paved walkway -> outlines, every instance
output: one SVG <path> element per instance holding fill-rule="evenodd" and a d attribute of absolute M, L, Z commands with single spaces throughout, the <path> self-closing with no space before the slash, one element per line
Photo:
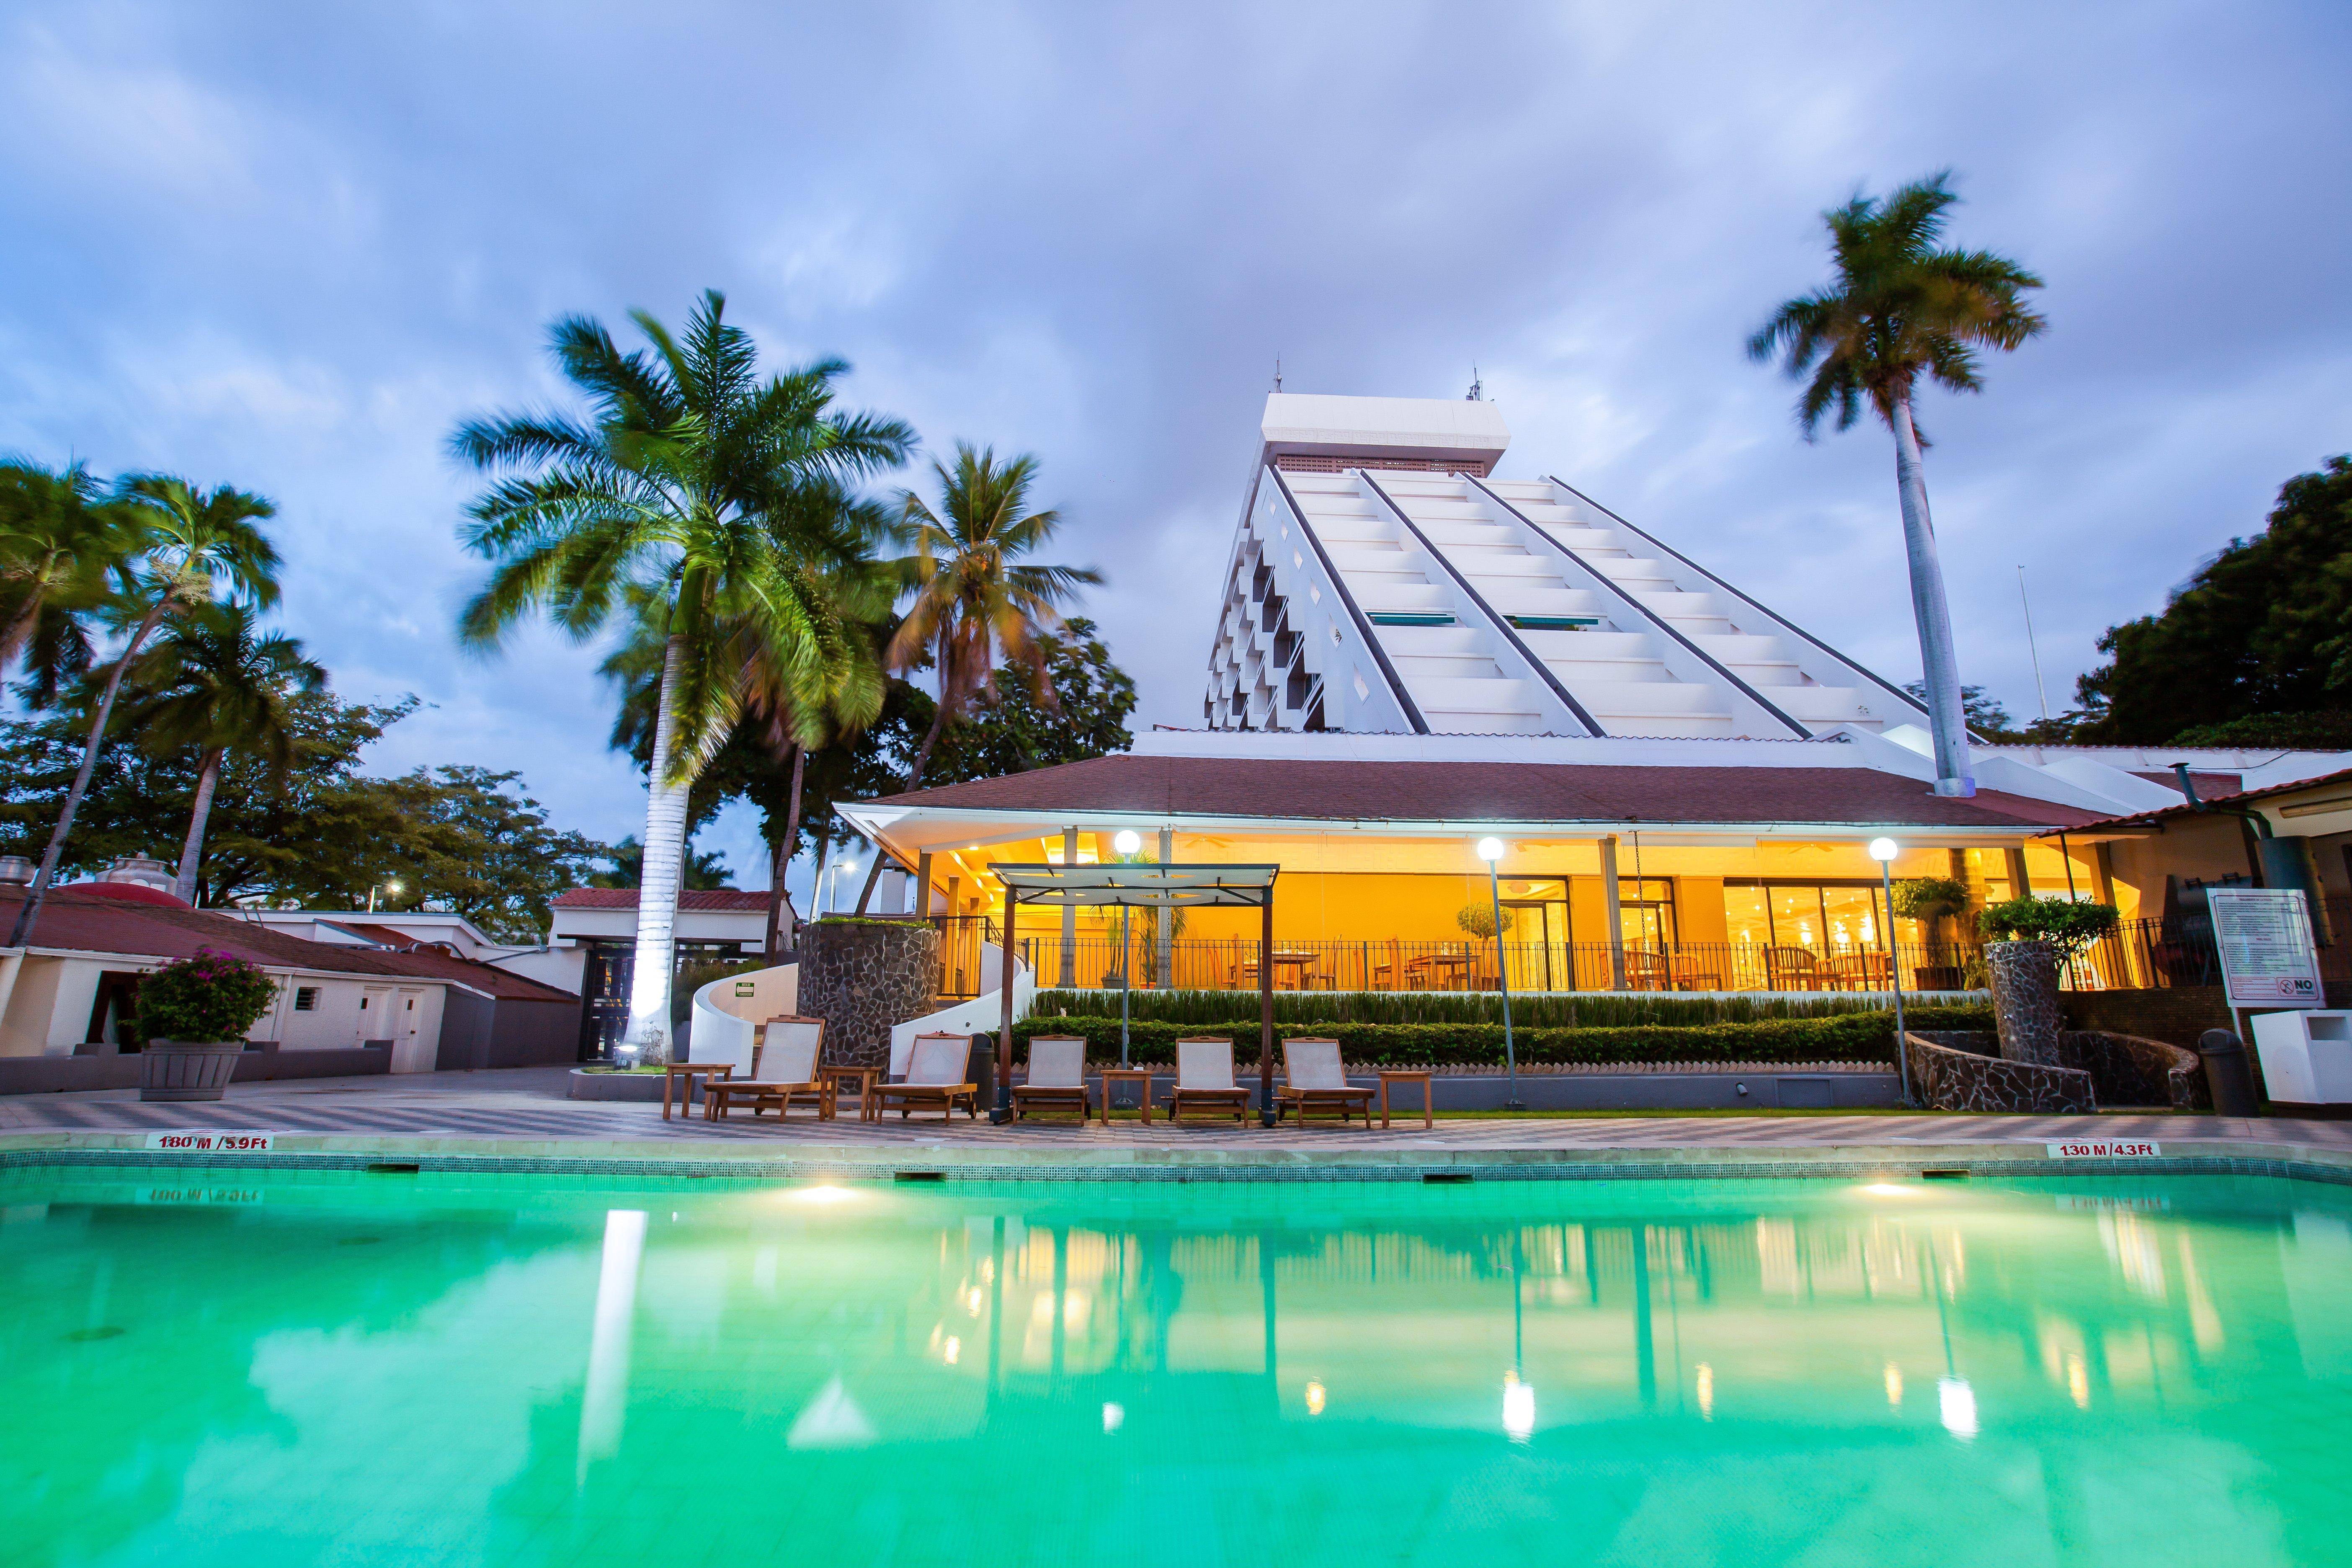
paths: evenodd
<path fill-rule="evenodd" d="M 1320 1152 L 1668 1149 L 1789 1149 L 2014 1144 L 2085 1139 L 2249 1143 L 2352 1152 L 2352 1121 L 2152 1115 L 2077 1116 L 1904 1115 L 1445 1118 L 1425 1130 L 1417 1114 L 1385 1131 L 1324 1121 L 1267 1130 L 1231 1122 L 1076 1124 L 1065 1116 L 999 1128 L 959 1116 L 945 1125 L 935 1116 L 864 1124 L 849 1116 L 828 1122 L 797 1113 L 789 1122 L 739 1115 L 719 1123 L 677 1115 L 665 1122 L 657 1104 L 572 1101 L 565 1097 L 568 1068 L 552 1068 L 238 1084 L 216 1103 L 147 1104 L 129 1089 L 0 1098 L 0 1134 L 197 1129 L 542 1142 L 753 1143 L 793 1152 L 828 1148 L 874 1150 L 966 1146 L 994 1151 L 1279 1150 Z"/>

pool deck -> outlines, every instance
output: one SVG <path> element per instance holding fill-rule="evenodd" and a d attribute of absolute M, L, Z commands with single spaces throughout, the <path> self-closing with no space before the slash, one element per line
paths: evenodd
<path fill-rule="evenodd" d="M 885 1121 L 662 1118 L 658 1104 L 575 1101 L 565 1097 L 569 1070 L 556 1068 L 237 1084 L 220 1103 L 146 1104 L 133 1089 L 0 1098 L 0 1164 L 79 1163 L 357 1167 L 394 1159 L 435 1169 L 715 1175 L 888 1175 L 909 1171 L 988 1178 L 1112 1177 L 1399 1179 L 1440 1173 L 1515 1178 L 1912 1173 L 1933 1168 L 2030 1174 L 2097 1167 L 2156 1173 L 2234 1172 L 2352 1183 L 2352 1121 L 2130 1114 L 2080 1116 L 1904 1115 L 1445 1118 L 1425 1130 L 1417 1112 L 1386 1131 L 1322 1121 L 1268 1130 L 1230 1122 L 1078 1124 L 1065 1116 L 1001 1127 L 960 1117 Z M 272 1148 L 261 1154 L 157 1155 L 146 1151 L 150 1133 L 196 1130 L 268 1131 Z M 2056 1157 L 2053 1144 L 2097 1141 L 2152 1142 L 2160 1153 L 2112 1162 Z"/>

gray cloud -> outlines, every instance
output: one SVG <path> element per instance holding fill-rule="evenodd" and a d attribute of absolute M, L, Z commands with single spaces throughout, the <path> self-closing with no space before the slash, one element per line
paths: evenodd
<path fill-rule="evenodd" d="M 1847 194 L 1952 164 L 1962 175 L 1958 238 L 2013 252 L 2048 276 L 2052 334 L 1992 369 L 1988 396 L 1930 402 L 1930 476 L 1967 677 L 2033 710 L 2014 573 L 2028 564 L 2053 700 L 2063 703 L 2105 625 L 2146 611 L 2228 535 L 2255 529 L 2278 482 L 2347 446 L 2346 16 L 2337 6 L 1196 6 L 1157 12 L 1098 6 L 195 8 L 16 5 L 0 14 L 0 447 L 252 485 L 280 500 L 291 568 L 286 617 L 359 696 L 415 690 L 436 704 L 385 742 L 384 765 L 460 760 L 518 767 L 570 823 L 618 837 L 641 810 L 586 651 L 536 635 L 488 665 L 455 652 L 448 623 L 477 572 L 453 542 L 467 488 L 439 444 L 465 412 L 558 396 L 539 344 L 556 311 L 680 313 L 715 284 L 778 359 L 839 352 L 856 363 L 851 399 L 910 417 L 937 451 L 961 437 L 1040 453 L 1071 554 L 1112 574 L 1092 607 L 1144 689 L 1147 721 L 1194 722 L 1216 584 L 1274 357 L 1293 390 L 1458 395 L 1475 364 L 1517 434 L 1507 472 L 1559 472 L 1898 679 L 1915 674 L 1886 438 L 1875 429 L 1801 445 L 1783 382 L 1741 359 L 1744 332 L 1825 269 L 1815 214 Z M 722 830 L 747 871 L 747 824 Z"/>

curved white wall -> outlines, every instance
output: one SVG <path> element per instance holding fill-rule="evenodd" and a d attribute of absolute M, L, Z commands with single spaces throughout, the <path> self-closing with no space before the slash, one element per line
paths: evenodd
<path fill-rule="evenodd" d="M 904 1073 L 915 1037 L 925 1033 L 992 1033 L 1003 1025 L 1002 952 L 998 945 L 982 943 L 981 994 L 972 999 L 897 1026 L 892 1029 L 890 1071 L 893 1076 Z M 1025 1017 L 1031 1007 L 1036 985 L 1029 967 L 1016 960 L 1013 996 L 1015 1020 Z"/>
<path fill-rule="evenodd" d="M 692 1000 L 692 1024 L 687 1059 L 694 1061 L 731 1061 L 741 1074 L 751 1071 L 756 1023 L 795 1012 L 798 964 L 788 964 L 719 979 L 698 988 Z M 739 994 L 739 986 L 750 986 L 750 995 Z"/>

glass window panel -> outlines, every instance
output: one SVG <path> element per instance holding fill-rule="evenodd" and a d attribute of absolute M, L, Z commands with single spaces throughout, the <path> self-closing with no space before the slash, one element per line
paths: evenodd
<path fill-rule="evenodd" d="M 1850 952 L 1884 945 L 1877 910 L 1878 889 L 1832 887 L 1822 889 L 1826 934 L 1832 951 Z"/>
<path fill-rule="evenodd" d="M 1817 952 L 1822 951 L 1824 927 L 1819 887 L 1782 887 L 1768 889 L 1774 945 L 1804 947 Z"/>
<path fill-rule="evenodd" d="M 1727 938 L 1734 946 L 1761 948 L 1771 944 L 1771 930 L 1764 889 L 1760 886 L 1727 884 L 1725 890 Z"/>

